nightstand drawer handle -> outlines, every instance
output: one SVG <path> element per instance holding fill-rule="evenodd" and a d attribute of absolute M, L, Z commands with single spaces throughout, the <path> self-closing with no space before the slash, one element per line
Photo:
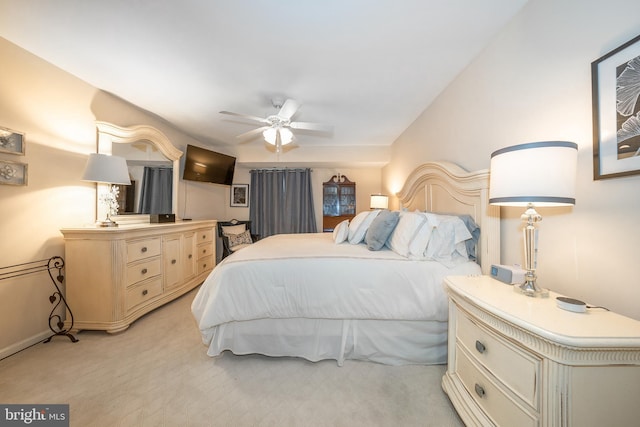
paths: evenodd
<path fill-rule="evenodd" d="M 148 249 L 146 248 L 148 247 L 142 247 L 141 250 L 142 253 L 146 253 Z"/>
<path fill-rule="evenodd" d="M 178 262 L 177 261 L 176 259 L 172 259 L 171 262 L 172 265 L 174 265 Z"/>
<path fill-rule="evenodd" d="M 188 257 L 188 259 L 192 259 L 193 255 L 191 254 L 189 254 Z"/>
<path fill-rule="evenodd" d="M 148 271 L 147 268 L 143 268 L 141 271 L 141 274 L 147 274 Z"/>
<path fill-rule="evenodd" d="M 148 294 L 148 289 L 147 291 L 146 289 L 142 291 L 142 295 L 145 296 Z"/>
<path fill-rule="evenodd" d="M 483 353 L 486 351 L 486 348 L 484 344 L 477 340 L 475 344 L 475 347 L 478 352 L 482 354 Z"/>
<path fill-rule="evenodd" d="M 475 391 L 477 395 L 481 398 L 483 398 L 485 394 L 485 391 L 483 387 L 476 383 L 475 386 Z"/>

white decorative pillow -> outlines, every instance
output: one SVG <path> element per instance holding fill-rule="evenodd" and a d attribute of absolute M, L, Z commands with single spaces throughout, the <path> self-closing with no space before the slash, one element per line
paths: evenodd
<path fill-rule="evenodd" d="M 371 223 L 376 217 L 379 214 L 380 210 L 375 210 L 371 211 L 364 211 L 360 213 L 350 221 L 349 227 L 348 240 L 350 244 L 357 244 L 361 243 L 364 239 L 366 233 Z"/>
<path fill-rule="evenodd" d="M 223 235 L 227 236 L 232 235 L 237 235 L 243 233 L 246 229 L 246 224 L 237 224 L 239 225 L 227 226 L 222 226 L 222 229 Z"/>
<path fill-rule="evenodd" d="M 418 234 L 421 228 L 427 221 L 427 217 L 421 213 L 413 212 L 401 211 L 399 220 L 393 232 L 387 241 L 387 246 L 395 252 L 402 256 L 406 257 L 410 257 L 410 246 Z"/>
<path fill-rule="evenodd" d="M 466 247 L 465 241 L 473 237 L 462 220 L 458 216 L 441 215 L 430 213 L 425 213 L 425 215 L 434 226 L 431 237 L 427 245 L 425 252 L 425 257 L 439 262 L 449 267 L 453 266 L 459 263 L 468 261 L 468 253 Z"/>
<path fill-rule="evenodd" d="M 409 244 L 409 258 L 414 259 L 421 260 L 426 258 L 425 252 L 433 231 L 434 225 L 430 222 L 428 216 L 427 219 L 417 230 L 413 238 Z"/>
<path fill-rule="evenodd" d="M 334 243 L 339 244 L 345 242 L 347 239 L 349 231 L 349 220 L 344 220 L 335 227 L 333 231 L 333 237 Z"/>

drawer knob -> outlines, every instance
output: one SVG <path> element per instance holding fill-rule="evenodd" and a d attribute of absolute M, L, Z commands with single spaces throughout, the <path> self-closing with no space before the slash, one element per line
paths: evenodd
<path fill-rule="evenodd" d="M 483 387 L 476 383 L 475 386 L 475 391 L 477 395 L 481 398 L 483 398 L 485 395 L 485 391 Z"/>
<path fill-rule="evenodd" d="M 193 255 L 191 254 L 189 254 L 188 257 L 188 259 L 192 259 Z"/>
<path fill-rule="evenodd" d="M 205 270 L 207 268 L 207 264 L 204 264 L 203 267 Z"/>
<path fill-rule="evenodd" d="M 171 262 L 172 265 L 176 264 L 177 261 L 174 259 L 172 259 Z"/>
<path fill-rule="evenodd" d="M 145 296 L 148 294 L 148 290 L 144 289 L 142 292 L 142 295 Z"/>
<path fill-rule="evenodd" d="M 202 235 L 202 238 L 203 240 L 206 239 L 206 235 Z"/>
<path fill-rule="evenodd" d="M 207 250 L 205 249 L 203 249 L 202 253 L 205 254 L 206 254 Z"/>
<path fill-rule="evenodd" d="M 486 349 L 485 345 L 481 342 L 477 340 L 475 344 L 475 347 L 478 352 L 482 354 L 483 353 L 487 350 Z"/>
<path fill-rule="evenodd" d="M 148 247 L 142 247 L 141 250 L 142 253 L 146 253 L 148 249 L 146 248 Z"/>
<path fill-rule="evenodd" d="M 148 271 L 147 268 L 143 268 L 141 271 L 141 274 L 147 274 Z"/>

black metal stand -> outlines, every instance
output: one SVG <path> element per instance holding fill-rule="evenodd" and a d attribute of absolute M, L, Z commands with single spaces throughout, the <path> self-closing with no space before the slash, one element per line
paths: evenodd
<path fill-rule="evenodd" d="M 64 265 L 63 257 L 55 256 L 48 259 L 29 262 L 6 267 L 0 267 L 0 280 L 8 279 L 35 273 L 45 271 L 47 272 L 56 290 L 48 299 L 54 305 L 49 316 L 49 327 L 53 334 L 43 342 L 45 343 L 49 342 L 55 336 L 61 335 L 66 336 L 73 342 L 79 341 L 75 336 L 70 333 L 73 327 L 74 321 L 72 312 L 57 283 L 62 283 L 64 279 L 62 272 Z M 67 328 L 64 327 L 64 323 L 60 315 L 55 313 L 61 303 L 63 304 L 70 317 L 70 322 Z M 51 270 L 58 270 L 54 280 L 54 277 Z"/>

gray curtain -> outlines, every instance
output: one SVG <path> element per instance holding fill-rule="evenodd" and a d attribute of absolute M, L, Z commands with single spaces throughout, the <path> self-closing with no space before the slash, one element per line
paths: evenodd
<path fill-rule="evenodd" d="M 173 172 L 171 168 L 163 167 L 151 167 L 145 166 L 144 168 L 141 189 L 139 207 L 139 213 L 144 214 L 163 214 L 172 213 L 172 188 Z"/>
<path fill-rule="evenodd" d="M 311 169 L 261 169 L 251 170 L 250 213 L 252 232 L 262 238 L 276 234 L 301 233 L 313 233 L 317 232 L 313 202 L 311 179 Z"/>

